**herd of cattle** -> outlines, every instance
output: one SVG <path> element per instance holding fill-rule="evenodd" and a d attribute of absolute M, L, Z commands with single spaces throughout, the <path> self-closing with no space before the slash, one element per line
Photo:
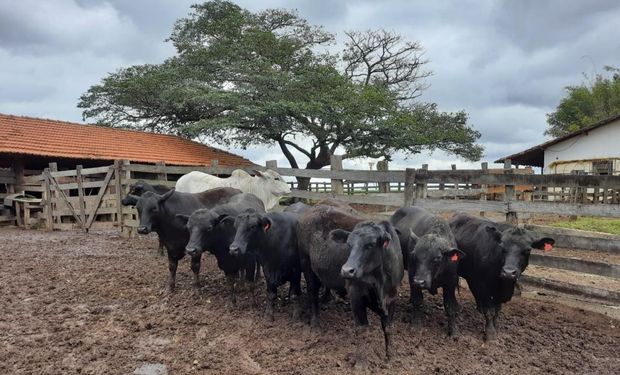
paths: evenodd
<path fill-rule="evenodd" d="M 319 326 L 319 290 L 324 287 L 324 296 L 329 296 L 332 290 L 349 299 L 357 335 L 368 327 L 367 310 L 375 312 L 381 319 L 387 359 L 391 356 L 391 329 L 398 288 L 407 269 L 412 307 L 411 324 L 420 325 L 424 289 L 434 295 L 441 287 L 449 335 L 458 334 L 456 319 L 459 309 L 455 294 L 460 276 L 465 279 L 485 320 L 484 338 L 489 341 L 495 337 L 497 320 L 502 304 L 512 299 L 517 280 L 527 266 L 531 249 L 551 250 L 555 240 L 506 223 L 499 223 L 458 213 L 448 221 L 418 207 L 407 207 L 397 210 L 388 221 L 369 221 L 346 203 L 333 199 L 326 199 L 313 206 L 299 202 L 287 207 L 283 212 L 267 212 L 266 207 L 272 208 L 280 197 L 290 191 L 275 171 L 266 171 L 253 177 L 242 171 L 233 173 L 232 179 L 222 179 L 196 172 L 183 176 L 173 190 L 140 182 L 132 186 L 122 204 L 136 206 L 139 216 L 139 234 L 156 232 L 168 255 L 169 273 L 168 287 L 174 291 L 178 261 L 186 255 L 190 256 L 195 288 L 200 286 L 199 274 L 202 252 L 207 251 L 214 255 L 230 286 L 231 302 L 236 303 L 235 286 L 241 274 L 252 288 L 258 272 L 263 271 L 267 290 L 266 319 L 273 320 L 278 287 L 289 282 L 289 298 L 295 302 L 294 318 L 300 317 L 304 307 L 301 297 L 301 277 L 303 273 L 307 289 L 310 326 Z M 365 363 L 361 348 L 357 347 L 356 362 Z M 235 183 L 235 177 L 241 177 L 242 184 Z"/>

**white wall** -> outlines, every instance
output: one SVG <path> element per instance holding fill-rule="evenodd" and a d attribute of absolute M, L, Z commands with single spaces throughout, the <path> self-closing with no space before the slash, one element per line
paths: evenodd
<path fill-rule="evenodd" d="M 620 158 L 620 119 L 608 124 L 558 143 L 551 146 L 544 151 L 544 173 L 548 174 L 553 173 L 569 173 L 572 171 L 564 169 L 570 168 L 570 163 L 564 162 L 597 159 L 611 159 Z M 577 164 L 592 164 L 590 163 L 574 163 Z"/>

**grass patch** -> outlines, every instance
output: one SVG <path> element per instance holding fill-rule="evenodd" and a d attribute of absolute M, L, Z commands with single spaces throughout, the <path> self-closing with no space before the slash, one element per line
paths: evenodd
<path fill-rule="evenodd" d="M 589 217 L 580 217 L 575 220 L 568 220 L 551 223 L 551 226 L 581 230 L 601 232 L 620 235 L 620 219 L 595 218 Z"/>

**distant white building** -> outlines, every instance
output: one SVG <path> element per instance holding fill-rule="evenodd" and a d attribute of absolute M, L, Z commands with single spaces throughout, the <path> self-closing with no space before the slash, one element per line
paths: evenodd
<path fill-rule="evenodd" d="M 542 167 L 544 174 L 569 174 L 620 175 L 620 114 L 574 132 L 538 145 L 521 152 L 499 159 L 495 163 L 503 163 L 505 159 L 510 159 L 513 165 L 520 165 Z"/>

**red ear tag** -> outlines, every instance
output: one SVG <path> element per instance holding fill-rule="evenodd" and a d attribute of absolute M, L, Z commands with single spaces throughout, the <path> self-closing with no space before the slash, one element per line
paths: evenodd
<path fill-rule="evenodd" d="M 453 262 L 457 262 L 459 258 L 458 259 L 458 254 L 456 253 L 452 255 L 450 259 Z"/>
<path fill-rule="evenodd" d="M 268 231 L 270 228 L 270 224 L 268 223 L 266 223 L 263 225 L 264 231 Z"/>
<path fill-rule="evenodd" d="M 553 249 L 553 245 L 549 243 L 545 243 L 544 246 L 544 251 L 551 251 Z"/>
<path fill-rule="evenodd" d="M 387 249 L 390 243 L 390 241 L 389 240 L 385 240 L 384 245 L 383 243 L 383 248 L 386 249 Z"/>

